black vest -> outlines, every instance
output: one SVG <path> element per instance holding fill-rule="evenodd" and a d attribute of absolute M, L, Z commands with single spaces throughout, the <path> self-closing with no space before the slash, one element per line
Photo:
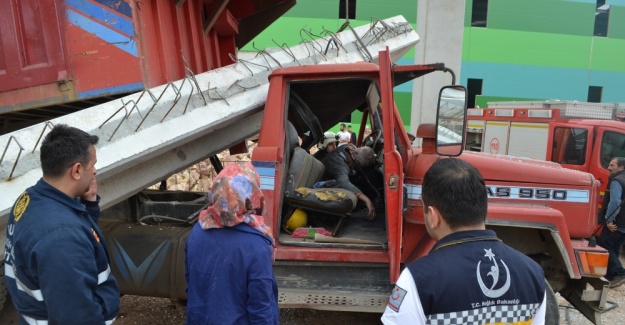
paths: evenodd
<path fill-rule="evenodd" d="M 613 181 L 617 181 L 620 185 L 622 189 L 621 203 L 625 195 L 625 171 L 620 171 L 620 172 L 610 175 L 609 179 L 604 196 L 603 207 L 602 205 L 603 214 L 604 218 L 611 217 L 607 215 L 607 211 L 608 205 L 610 201 L 610 186 Z M 620 228 L 625 228 L 625 209 L 621 204 L 621 208 L 615 219 L 615 224 Z"/>
<path fill-rule="evenodd" d="M 439 323 L 451 321 L 447 324 L 515 323 L 532 319 L 545 296 L 545 281 L 543 271 L 539 265 L 528 257 L 499 241 L 492 230 L 476 230 L 453 233 L 441 239 L 427 256 L 415 260 L 408 267 L 414 279 L 424 313 L 429 323 Z"/>

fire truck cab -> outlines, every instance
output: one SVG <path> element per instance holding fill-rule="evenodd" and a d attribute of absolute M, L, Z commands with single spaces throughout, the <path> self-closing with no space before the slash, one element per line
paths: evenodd
<path fill-rule="evenodd" d="M 601 196 L 605 190 L 609 174 L 607 167 L 612 157 L 625 157 L 625 124 L 621 122 L 625 108 L 625 103 L 606 104 L 548 100 L 535 102 L 489 102 L 488 108 L 476 108 L 468 109 L 468 120 L 466 150 L 551 161 L 559 164 L 566 168 L 589 172 L 601 183 Z"/>

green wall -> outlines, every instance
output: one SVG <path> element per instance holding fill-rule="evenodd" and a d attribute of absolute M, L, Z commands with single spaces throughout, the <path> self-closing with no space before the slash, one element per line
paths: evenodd
<path fill-rule="evenodd" d="M 489 100 L 527 100 L 531 98 L 573 100 L 586 100 L 588 85 L 601 86 L 604 90 L 604 101 L 625 101 L 624 85 L 625 77 L 625 0 L 606 0 L 611 5 L 607 37 L 593 37 L 596 6 L 595 0 L 489 0 L 487 28 L 471 27 L 472 0 L 467 0 L 466 4 L 462 67 L 459 80 L 465 84 L 468 78 L 484 79 L 483 96 L 478 96 L 477 105 L 484 107 Z M 346 20 L 338 18 L 340 0 L 298 0 L 296 5 L 254 40 L 255 48 L 277 47 L 275 41 L 279 44 L 295 45 L 310 39 L 302 29 L 319 35 L 324 30 L 336 31 Z M 417 0 L 357 0 L 356 19 L 350 21 L 354 27 L 370 23 L 371 19 L 383 19 L 401 14 L 416 27 Z M 411 87 L 398 87 L 395 92 L 396 102 L 401 115 L 407 124 L 410 120 L 412 101 Z M 412 64 L 414 55 L 414 49 L 401 58 L 399 64 Z M 241 50 L 255 51 L 251 42 Z M 360 117 L 352 116 L 353 125 L 360 122 Z"/>
<path fill-rule="evenodd" d="M 546 33 L 565 35 L 591 36 L 594 30 L 595 4 L 566 1 L 552 0 L 490 0 L 489 7 L 487 29 L 502 29 L 520 31 Z"/>

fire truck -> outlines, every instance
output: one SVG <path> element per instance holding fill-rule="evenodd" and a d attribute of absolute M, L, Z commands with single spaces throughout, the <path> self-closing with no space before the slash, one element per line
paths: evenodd
<path fill-rule="evenodd" d="M 468 117 L 466 150 L 551 161 L 559 164 L 566 168 L 589 172 L 601 183 L 601 196 L 605 191 L 609 174 L 607 167 L 612 157 L 625 157 L 625 125 L 622 121 L 625 115 L 625 103 L 594 103 L 571 101 L 549 100 L 545 101 L 509 102 L 489 102 L 487 108 L 468 108 Z"/>

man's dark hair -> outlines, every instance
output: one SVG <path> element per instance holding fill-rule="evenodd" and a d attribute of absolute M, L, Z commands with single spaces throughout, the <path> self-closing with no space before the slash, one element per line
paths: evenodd
<path fill-rule="evenodd" d="M 91 135 L 79 129 L 62 124 L 58 124 L 45 137 L 40 150 L 40 158 L 43 174 L 44 176 L 54 178 L 62 176 L 64 172 L 74 164 L 78 162 L 86 165 L 91 158 L 89 149 L 91 145 L 96 145 L 99 139 L 98 136 Z"/>
<path fill-rule="evenodd" d="M 617 166 L 620 167 L 625 167 L 625 158 L 621 157 L 615 157 L 613 158 L 612 159 L 612 160 L 616 160 Z"/>
<path fill-rule="evenodd" d="M 452 230 L 462 227 L 479 225 L 485 222 L 487 211 L 487 190 L 482 176 L 471 164 L 459 159 L 450 158 L 437 160 L 429 169 L 424 176 L 422 192 L 422 199 L 426 209 L 430 206 L 436 207 Z"/>
<path fill-rule="evenodd" d="M 345 123 L 341 123 L 340 126 L 344 127 L 347 125 Z"/>

